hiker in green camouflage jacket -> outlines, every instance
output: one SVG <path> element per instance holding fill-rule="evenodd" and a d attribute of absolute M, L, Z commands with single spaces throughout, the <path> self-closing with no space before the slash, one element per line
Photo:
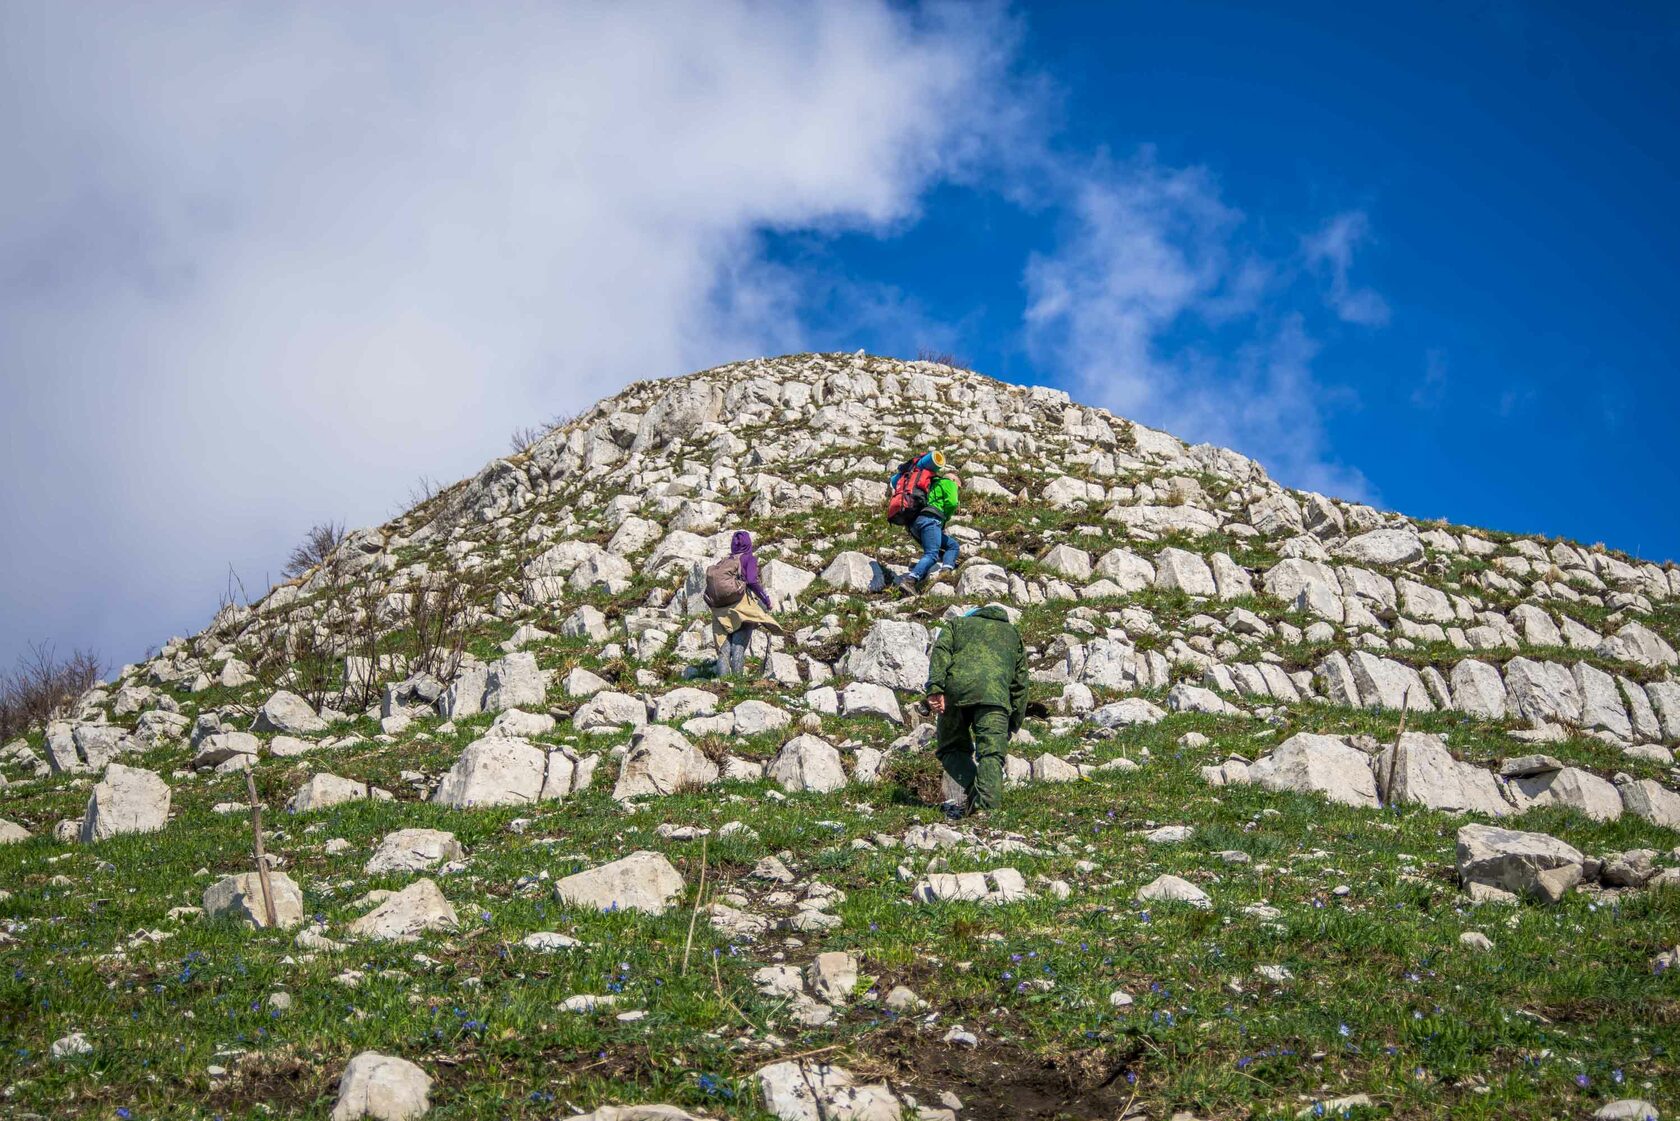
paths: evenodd
<path fill-rule="evenodd" d="M 937 716 L 937 751 L 943 771 L 968 794 L 969 813 L 982 813 L 996 807 L 1001 795 L 1007 738 L 1021 727 L 1026 712 L 1028 689 L 1027 663 L 1023 641 L 1002 605 L 989 604 L 948 622 L 939 633 L 932 650 L 927 690 L 929 707 Z"/>

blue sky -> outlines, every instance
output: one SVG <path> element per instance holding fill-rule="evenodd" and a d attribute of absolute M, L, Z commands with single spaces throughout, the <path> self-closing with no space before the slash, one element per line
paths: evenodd
<path fill-rule="evenodd" d="M 1296 264 L 1302 275 L 1267 295 L 1261 318 L 1298 314 L 1317 348 L 1310 365 L 1324 431 L 1315 453 L 1350 490 L 1414 515 L 1598 541 L 1660 559 L 1680 556 L 1680 520 L 1670 496 L 1680 478 L 1672 440 L 1680 414 L 1680 319 L 1671 310 L 1680 288 L 1680 10 L 1665 5 L 1614 11 L 1495 5 L 1418 5 L 1401 19 L 1352 4 L 1273 6 L 1192 3 L 1039 5 L 1027 15 L 1023 58 L 1056 83 L 1054 148 L 1072 161 L 1105 150 L 1122 159 L 1149 145 L 1162 166 L 1205 168 L 1219 200 L 1242 214 L 1228 237 L 1233 250 L 1284 262 L 1340 215 L 1358 215 L 1347 284 L 1374 297 L 1371 306 L 1334 306 L 1334 266 Z M 1036 354 L 1024 330 L 1023 258 L 1056 250 L 1064 215 L 1020 206 L 980 185 L 933 192 L 919 221 L 890 238 L 861 234 L 822 243 L 801 232 L 776 239 L 776 255 L 901 288 L 930 322 L 956 327 L 935 340 L 988 373 L 1088 390 L 1055 352 Z M 1226 359 L 1269 329 L 1250 320 L 1211 327 L 1189 313 L 1156 336 L 1162 350 L 1198 346 Z M 1312 484 L 1311 464 L 1285 465 L 1259 448 L 1288 481 Z M 820 336 L 839 347 L 856 334 L 844 312 Z M 898 323 L 873 337 L 890 350 Z"/>
<path fill-rule="evenodd" d="M 711 4 L 345 6 L 332 4 L 0 4 L 0 144 L 18 157 L 0 192 L 0 496 L 0 667 L 31 640 L 95 647 L 116 663 L 205 623 L 232 570 L 262 588 L 309 524 L 327 518 L 372 525 L 400 509 L 419 475 L 454 480 L 502 453 L 509 430 L 585 406 L 633 381 L 791 349 L 950 350 L 986 374 L 1064 386 L 1084 401 L 1259 457 L 1280 480 L 1428 517 L 1599 541 L 1658 560 L 1680 556 L 1675 457 L 1680 168 L 1680 8 L 1625 6 L 1085 4 L 910 6 L 867 0 L 793 7 L 720 0 Z"/>

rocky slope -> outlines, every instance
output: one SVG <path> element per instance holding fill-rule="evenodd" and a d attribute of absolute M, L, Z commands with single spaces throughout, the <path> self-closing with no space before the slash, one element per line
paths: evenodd
<path fill-rule="evenodd" d="M 741 363 L 629 389 L 389 523 L 351 535 L 328 562 L 121 672 L 69 716 L 3 751 L 8 937 L 30 956 L 7 994 L 23 1018 L 7 1096 L 108 1116 L 114 1088 L 186 1115 L 242 1115 L 262 1100 L 290 1116 L 475 1116 L 491 1102 L 536 1117 L 665 1097 L 674 1110 L 775 1117 L 1230 1115 L 1334 1108 L 1536 1117 L 1673 1094 L 1674 956 L 1680 812 L 1672 750 L 1680 741 L 1680 570 L 1570 543 L 1425 522 L 1279 486 L 1237 452 L 1178 440 L 1041 388 L 1012 387 L 962 370 L 858 355 L 806 355 Z M 932 633 L 946 614 L 994 599 L 1018 611 L 1042 705 L 1009 757 L 1010 805 L 991 828 L 944 825 L 919 697 Z M 901 458 L 942 447 L 964 482 L 958 572 L 910 600 L 884 589 L 916 551 L 882 516 L 882 481 Z M 763 679 L 715 682 L 700 573 L 738 527 L 752 529 L 788 635 L 754 651 Z M 250 999 L 238 1015 L 184 975 L 169 1012 L 230 1021 L 199 1033 L 170 1021 L 171 1057 L 111 1015 L 160 1024 L 145 979 L 197 953 Z M 250 861 L 245 772 L 269 804 L 269 898 Z M 38 1004 L 30 974 L 55 961 L 64 991 Z M 1469 994 L 1523 993 L 1496 1021 Z M 1585 950 L 1578 972 L 1545 969 L 1545 956 Z M 1551 1028 L 1562 1006 L 1594 1043 Z"/>

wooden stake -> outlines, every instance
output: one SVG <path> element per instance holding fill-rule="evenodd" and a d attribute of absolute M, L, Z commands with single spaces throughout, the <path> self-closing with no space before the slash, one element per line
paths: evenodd
<path fill-rule="evenodd" d="M 699 907 L 704 896 L 707 867 L 707 846 L 710 836 L 702 836 L 702 859 L 699 882 L 688 927 L 682 966 L 680 975 L 686 975 L 689 963 Z"/>
<path fill-rule="evenodd" d="M 253 846 L 268 927 L 273 928 L 279 926 L 264 848 L 261 821 L 261 805 L 258 799 L 252 771 L 248 768 L 245 774 L 252 817 Z"/>

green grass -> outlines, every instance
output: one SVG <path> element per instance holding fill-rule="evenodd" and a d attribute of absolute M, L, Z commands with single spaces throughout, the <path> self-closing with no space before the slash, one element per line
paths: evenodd
<path fill-rule="evenodd" d="M 248 868 L 248 821 L 207 808 L 243 793 L 238 775 L 179 781 L 169 831 L 70 849 L 39 839 L 0 850 L 9 971 L 0 981 L 7 1035 L 3 1079 L 13 1116 L 320 1117 L 344 1062 L 362 1048 L 405 1054 L 438 1077 L 433 1117 L 564 1117 L 564 1103 L 661 1100 L 753 1118 L 751 1073 L 772 1058 L 824 1047 L 832 1059 L 915 1086 L 936 1074 L 928 1044 L 955 1021 L 983 1034 L 982 1053 L 1012 1071 L 1052 1063 L 1069 1084 L 1064 1116 L 1113 1116 L 1115 1087 L 1153 1113 L 1291 1115 L 1305 1099 L 1364 1091 L 1402 1116 L 1541 1117 L 1583 1110 L 1622 1090 L 1665 1101 L 1680 1087 L 1673 1049 L 1680 977 L 1651 975 L 1648 963 L 1680 925 L 1680 891 L 1647 892 L 1600 904 L 1576 894 L 1557 908 L 1469 909 L 1451 878 L 1453 818 L 1420 810 L 1377 814 L 1249 788 L 1207 788 L 1195 769 L 1233 750 L 1253 755 L 1277 740 L 1240 721 L 1184 716 L 1087 745 L 1090 761 L 1151 749 L 1143 770 L 1070 785 L 1013 789 L 988 832 L 1017 831 L 1041 856 L 942 853 L 953 871 L 1008 865 L 1073 885 L 1073 896 L 1002 906 L 910 906 L 896 866 L 925 867 L 926 854 L 851 849 L 849 841 L 939 818 L 899 784 L 766 801 L 757 785 L 690 793 L 627 816 L 609 802 L 610 768 L 593 791 L 560 804 L 463 812 L 417 802 L 354 803 L 295 818 L 271 814 L 269 846 L 305 886 L 307 909 L 341 932 L 366 890 L 401 887 L 407 877 L 362 875 L 360 866 L 385 832 L 412 825 L 451 829 L 471 853 L 467 871 L 440 879 L 463 928 L 407 947 L 365 943 L 310 958 L 281 934 L 165 916 L 170 907 L 195 905 L 212 876 Z M 697 887 L 700 846 L 655 838 L 659 822 L 717 826 L 746 820 L 760 835 L 708 845 L 708 890 L 765 891 L 743 878 L 760 855 L 790 849 L 796 871 L 845 890 L 841 930 L 803 945 L 726 945 L 701 921 L 688 974 L 680 970 L 692 895 L 665 917 L 582 913 L 556 904 L 548 880 L 642 847 L 665 851 Z M 938 1028 L 919 1033 L 866 997 L 824 1029 L 797 1030 L 750 987 L 750 971 L 779 953 L 806 961 L 818 944 L 859 954 L 870 991 L 908 982 L 939 1010 Z M 472 718 L 454 736 L 262 762 L 258 788 L 274 806 L 314 768 L 367 778 L 413 798 L 398 771 L 441 771 L 489 719 Z M 1592 852 L 1672 845 L 1672 834 L 1632 819 L 1601 826 L 1558 812 L 1524 818 Z M 1197 881 L 1216 901 L 1210 913 L 1134 902 L 1135 889 L 1164 871 Z M 34 822 L 73 814 L 86 791 L 52 780 L 21 784 L 10 801 Z M 565 996 L 612 991 L 644 1020 L 556 1011 Z M 569 932 L 589 948 L 538 956 L 516 944 L 537 929 Z M 1195 826 L 1190 842 L 1152 847 L 1133 832 L 1155 822 Z M 53 1063 L 46 1046 L 73 1029 L 96 1043 L 93 1055 Z M 885 725 L 855 720 L 828 732 L 881 743 Z M 1042 749 L 1078 756 L 1081 741 L 1040 730 Z M 1491 954 L 1459 948 L 1457 934 L 1474 928 L 1495 941 Z M 1279 987 L 1253 973 L 1258 964 L 1286 966 L 1296 979 Z M 1325 725 L 1365 731 L 1363 715 L 1321 712 Z M 1212 735 L 1210 747 L 1186 752 L 1175 741 L 1188 729 Z M 1261 901 L 1283 911 L 1275 926 L 1241 913 Z M 1116 987 L 1137 998 L 1124 1012 L 1107 1002 Z M 1244 850 L 1254 862 L 1228 865 L 1216 852 Z M 141 929 L 167 932 L 162 941 L 128 944 Z M 267 1007 L 274 991 L 292 994 L 290 1011 Z M 355 989 L 334 979 L 351 969 L 365 976 Z M 349 851 L 327 855 L 326 839 L 345 838 Z M 956 1092 L 984 1101 L 984 1080 Z M 772 744 L 730 746 L 764 755 Z"/>

